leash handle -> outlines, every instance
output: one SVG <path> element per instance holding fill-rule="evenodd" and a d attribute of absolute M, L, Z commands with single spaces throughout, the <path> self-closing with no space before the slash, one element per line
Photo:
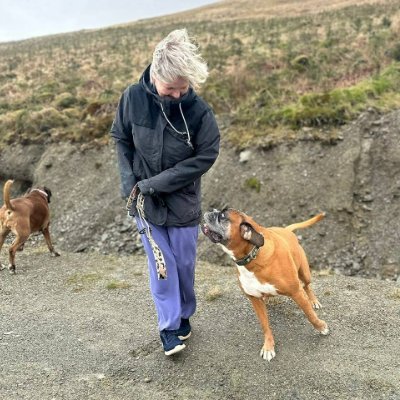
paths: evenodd
<path fill-rule="evenodd" d="M 150 244 L 156 265 L 157 274 L 158 280 L 163 279 L 167 279 L 167 269 L 164 257 L 162 251 L 152 237 L 151 228 L 145 218 L 144 209 L 144 198 L 143 194 L 139 192 L 137 199 L 137 203 L 136 207 L 138 212 L 138 216 L 137 219 L 138 223 L 139 233 L 145 234 Z"/>
<path fill-rule="evenodd" d="M 126 210 L 129 211 L 131 210 L 133 202 L 138 196 L 139 189 L 137 184 L 135 184 L 135 185 L 131 191 L 131 192 L 127 200 L 126 206 Z"/>

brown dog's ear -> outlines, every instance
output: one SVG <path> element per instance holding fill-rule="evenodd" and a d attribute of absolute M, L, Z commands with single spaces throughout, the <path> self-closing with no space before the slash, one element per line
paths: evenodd
<path fill-rule="evenodd" d="M 264 244 L 264 237 L 254 229 L 252 225 L 246 222 L 242 222 L 240 225 L 240 229 L 241 237 L 258 247 L 262 247 Z"/>
<path fill-rule="evenodd" d="M 49 188 L 45 187 L 42 189 L 46 192 L 47 196 L 48 203 L 50 203 L 50 199 L 52 195 L 51 190 Z"/>

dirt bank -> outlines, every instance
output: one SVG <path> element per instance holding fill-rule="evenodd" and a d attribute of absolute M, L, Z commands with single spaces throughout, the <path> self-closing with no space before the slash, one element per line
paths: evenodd
<path fill-rule="evenodd" d="M 224 133 L 229 127 L 223 127 L 221 154 L 215 165 L 203 179 L 203 209 L 232 206 L 248 213 L 265 226 L 279 226 L 303 220 L 320 211 L 327 212 L 327 219 L 309 229 L 298 232 L 314 268 L 328 268 L 344 274 L 397 280 L 400 274 L 400 232 L 398 225 L 400 210 L 400 110 L 386 115 L 367 112 L 356 121 L 342 129 L 337 136 L 342 139 L 330 144 L 314 141 L 303 132 L 302 140 L 282 143 L 266 149 L 248 149 L 246 153 L 235 152 L 224 140 Z M 113 145 L 98 148 L 61 143 L 49 145 L 13 146 L 3 151 L 0 157 L 0 180 L 14 178 L 16 182 L 13 194 L 17 195 L 33 183 L 49 186 L 54 194 L 51 205 L 53 234 L 60 248 L 75 252 L 99 251 L 110 254 L 129 254 L 134 250 L 140 250 L 140 242 L 130 220 L 126 218 L 124 203 L 119 196 L 119 182 Z M 221 264 L 229 264 L 229 260 L 216 248 L 210 248 L 209 243 L 200 238 L 199 258 Z"/>

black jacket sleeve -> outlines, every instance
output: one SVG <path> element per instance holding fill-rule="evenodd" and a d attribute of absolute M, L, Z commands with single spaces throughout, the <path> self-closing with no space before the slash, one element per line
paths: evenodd
<path fill-rule="evenodd" d="M 194 139 L 194 147 L 195 151 L 194 155 L 178 163 L 173 167 L 168 169 L 153 177 L 140 181 L 138 184 L 140 190 L 144 195 L 156 193 L 170 193 L 180 189 L 190 184 L 200 177 L 211 168 L 217 158 L 219 151 L 220 133 L 215 118 L 211 110 L 208 110 L 202 119 L 200 128 Z"/>
<path fill-rule="evenodd" d="M 130 102 L 129 101 L 128 89 L 125 90 L 120 99 L 115 117 L 111 128 L 110 133 L 115 142 L 116 146 L 117 156 L 120 175 L 120 189 L 122 198 L 128 197 L 132 189 L 136 185 L 136 180 L 132 170 L 133 165 L 134 149 L 132 134 L 132 126 L 128 119 Z"/>

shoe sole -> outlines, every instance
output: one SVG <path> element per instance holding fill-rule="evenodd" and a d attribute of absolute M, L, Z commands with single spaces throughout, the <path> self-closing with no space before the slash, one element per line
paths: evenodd
<path fill-rule="evenodd" d="M 177 353 L 183 350 L 183 348 L 184 350 L 186 346 L 185 344 L 181 344 L 181 345 L 174 346 L 176 347 L 171 350 L 167 351 L 164 352 L 166 356 L 169 356 Z"/>
<path fill-rule="evenodd" d="M 190 332 L 185 336 L 179 336 L 177 337 L 181 340 L 185 340 L 189 338 L 191 336 L 192 332 Z"/>

